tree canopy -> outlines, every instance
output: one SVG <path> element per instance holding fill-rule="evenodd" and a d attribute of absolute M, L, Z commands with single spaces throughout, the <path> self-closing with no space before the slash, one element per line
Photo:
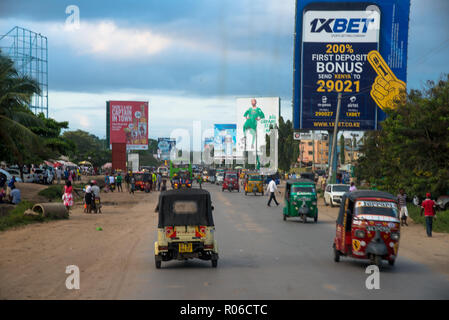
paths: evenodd
<path fill-rule="evenodd" d="M 362 154 L 355 172 L 358 179 L 365 180 L 375 185 L 379 188 L 393 193 L 402 188 L 409 194 L 424 196 L 426 192 L 431 192 L 433 197 L 448 193 L 449 187 L 449 75 L 437 82 L 429 81 L 425 90 L 412 90 L 409 94 L 406 103 L 395 110 L 387 111 L 388 116 L 386 120 L 381 123 L 382 130 L 369 132 L 364 136 L 364 143 L 361 149 Z"/>

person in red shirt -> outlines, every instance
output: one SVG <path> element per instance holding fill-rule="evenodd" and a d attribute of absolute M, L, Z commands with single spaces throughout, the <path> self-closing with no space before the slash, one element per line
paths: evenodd
<path fill-rule="evenodd" d="M 432 228 L 433 220 L 435 216 L 435 211 L 436 203 L 432 200 L 430 199 L 432 194 L 428 193 L 426 195 L 426 199 L 422 202 L 421 207 L 421 217 L 423 213 L 424 210 L 424 214 L 426 222 L 426 227 L 427 235 L 428 237 L 432 237 Z"/>

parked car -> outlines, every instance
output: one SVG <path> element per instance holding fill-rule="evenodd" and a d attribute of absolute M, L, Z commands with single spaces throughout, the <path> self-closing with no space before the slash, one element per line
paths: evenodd
<path fill-rule="evenodd" d="M 15 177 L 17 182 L 22 182 L 22 179 L 20 177 L 20 171 L 18 169 L 6 168 L 5 170 L 11 174 L 11 175 Z M 31 175 L 23 173 L 24 181 L 26 182 L 30 182 L 26 180 L 29 180 Z"/>
<path fill-rule="evenodd" d="M 0 175 L 5 176 L 6 181 L 5 179 L 6 186 L 12 178 L 12 175 L 10 173 L 3 169 L 0 169 Z"/>
<path fill-rule="evenodd" d="M 443 195 L 439 197 L 438 198 L 436 202 L 438 209 L 443 210 L 448 210 L 449 208 L 449 196 L 447 195 Z"/>
<path fill-rule="evenodd" d="M 329 204 L 332 208 L 333 207 L 340 204 L 343 194 L 349 191 L 350 185 L 346 184 L 329 184 L 328 186 L 327 184 L 324 194 L 324 203 L 327 207 Z"/>

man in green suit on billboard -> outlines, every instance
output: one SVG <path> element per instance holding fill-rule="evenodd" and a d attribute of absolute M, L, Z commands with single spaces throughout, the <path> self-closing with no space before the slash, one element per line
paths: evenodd
<path fill-rule="evenodd" d="M 243 127 L 244 134 L 245 138 L 245 141 L 247 141 L 247 133 L 248 129 L 249 131 L 252 136 L 251 149 L 254 149 L 254 143 L 256 138 L 257 132 L 257 121 L 258 121 L 265 118 L 265 116 L 261 109 L 257 107 L 257 103 L 256 99 L 252 99 L 251 101 L 252 107 L 247 110 L 243 115 L 246 119 L 246 121 Z"/>

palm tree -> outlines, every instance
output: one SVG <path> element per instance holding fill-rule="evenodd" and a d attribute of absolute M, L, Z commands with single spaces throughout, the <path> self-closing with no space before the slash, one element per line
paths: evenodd
<path fill-rule="evenodd" d="M 20 169 L 22 180 L 23 176 L 22 170 L 24 163 L 24 159 L 31 154 L 38 151 L 42 147 L 41 139 L 26 126 L 41 125 L 41 120 L 33 114 L 27 106 L 31 101 L 33 94 L 40 94 L 40 89 L 36 81 L 28 77 L 19 75 L 12 60 L 0 52 L 0 148 L 2 152 L 6 152 L 4 156 L 9 158 L 8 160 L 17 162 Z"/>

